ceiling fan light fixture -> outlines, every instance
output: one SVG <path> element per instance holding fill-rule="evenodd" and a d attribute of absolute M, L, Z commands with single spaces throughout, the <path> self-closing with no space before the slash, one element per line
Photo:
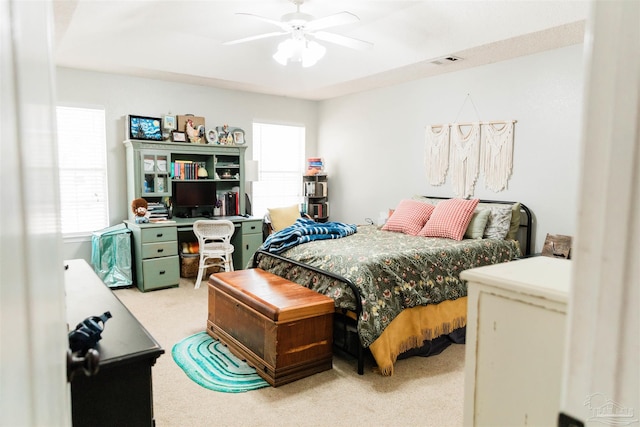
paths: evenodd
<path fill-rule="evenodd" d="M 373 43 L 326 31 L 326 29 L 337 26 L 355 23 L 359 21 L 358 17 L 350 12 L 344 11 L 318 18 L 300 11 L 300 7 L 306 0 L 290 0 L 296 7 L 296 11 L 282 16 L 279 21 L 262 16 L 249 13 L 238 13 L 238 15 L 248 16 L 269 23 L 278 27 L 280 31 L 269 32 L 224 42 L 225 45 L 231 45 L 274 37 L 287 34 L 291 36 L 279 44 L 276 53 L 272 55 L 275 61 L 284 66 L 291 62 L 299 62 L 304 67 L 314 66 L 326 53 L 326 48 L 315 41 L 318 40 L 354 49 L 365 49 L 371 47 Z"/>
<path fill-rule="evenodd" d="M 294 39 L 289 38 L 278 44 L 278 48 L 276 52 L 273 57 L 277 62 L 284 66 L 286 66 L 288 62 L 294 55 L 296 48 Z"/>
<path fill-rule="evenodd" d="M 272 57 L 280 64 L 285 66 L 290 62 L 301 62 L 303 67 L 309 67 L 314 65 L 326 54 L 326 48 L 315 41 L 310 41 L 303 37 L 298 37 L 296 38 L 289 38 L 280 43 L 276 52 Z"/>
<path fill-rule="evenodd" d="M 302 53 L 302 67 L 309 67 L 314 65 L 324 56 L 326 52 L 326 48 L 318 43 L 314 41 L 308 41 L 306 46 Z"/>

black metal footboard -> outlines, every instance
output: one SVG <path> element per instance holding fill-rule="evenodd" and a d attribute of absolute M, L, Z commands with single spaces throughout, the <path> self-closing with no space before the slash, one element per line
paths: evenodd
<path fill-rule="evenodd" d="M 332 278 L 346 284 L 352 291 L 354 295 L 355 306 L 356 326 L 357 328 L 357 321 L 362 311 L 362 298 L 358 289 L 352 281 L 334 273 L 323 270 L 313 266 L 272 253 L 260 249 L 254 253 L 253 259 L 252 268 L 257 268 L 260 257 L 265 256 L 272 257 L 295 266 Z M 343 308 L 340 311 L 336 311 L 336 314 L 343 316 L 344 320 L 342 323 L 344 330 L 344 341 L 340 349 L 348 353 L 348 332 L 347 330 L 350 319 Z M 364 358 L 365 350 L 362 346 L 358 336 L 357 354 L 356 354 L 358 366 L 357 368 L 358 374 L 363 375 L 364 371 Z M 298 284 L 307 287 L 303 282 Z M 334 339 L 334 346 L 336 344 Z"/>

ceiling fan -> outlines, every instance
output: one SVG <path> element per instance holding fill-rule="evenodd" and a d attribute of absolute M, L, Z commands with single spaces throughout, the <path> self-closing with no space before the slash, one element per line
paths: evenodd
<path fill-rule="evenodd" d="M 277 36 L 290 35 L 290 37 L 279 45 L 278 51 L 273 57 L 285 66 L 288 61 L 297 62 L 302 62 L 304 67 L 312 65 L 325 54 L 326 49 L 314 40 L 320 40 L 354 49 L 365 49 L 371 47 L 373 43 L 325 31 L 322 31 L 328 28 L 358 22 L 359 18 L 352 13 L 344 11 L 320 18 L 300 12 L 300 7 L 305 0 L 290 0 L 296 7 L 296 12 L 286 14 L 281 17 L 279 21 L 258 15 L 247 13 L 238 13 L 236 14 L 261 20 L 279 27 L 281 31 L 276 31 L 224 42 L 223 45 L 233 45 Z"/>

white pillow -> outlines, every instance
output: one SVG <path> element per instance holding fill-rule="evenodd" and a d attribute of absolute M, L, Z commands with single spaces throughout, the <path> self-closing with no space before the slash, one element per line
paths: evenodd
<path fill-rule="evenodd" d="M 489 216 L 483 237 L 489 239 L 497 239 L 501 240 L 505 239 L 510 229 L 511 224 L 512 208 L 511 206 L 497 205 L 499 206 L 492 206 L 485 204 L 482 208 L 491 210 Z"/>
<path fill-rule="evenodd" d="M 438 202 L 445 200 L 447 199 L 440 199 L 427 197 L 419 195 L 416 195 L 412 196 L 412 200 L 414 200 L 433 205 L 434 206 L 438 204 Z"/>

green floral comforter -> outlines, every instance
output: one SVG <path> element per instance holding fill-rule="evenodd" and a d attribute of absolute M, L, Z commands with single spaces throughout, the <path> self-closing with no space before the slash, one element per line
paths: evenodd
<path fill-rule="evenodd" d="M 340 239 L 315 241 L 299 245 L 284 252 L 283 256 L 336 274 L 351 280 L 359 289 L 362 300 L 362 312 L 358 321 L 358 330 L 362 346 L 367 347 L 376 340 L 393 319 L 405 308 L 421 305 L 436 304 L 448 299 L 455 299 L 467 295 L 466 282 L 459 280 L 459 272 L 470 268 L 509 261 L 520 254 L 518 242 L 492 239 L 455 241 L 448 239 L 421 237 L 379 230 L 376 226 L 359 226 L 355 234 Z M 334 299 L 337 307 L 355 310 L 354 296 L 347 284 L 283 262 L 269 256 L 260 256 L 258 267 L 305 286 Z"/>

